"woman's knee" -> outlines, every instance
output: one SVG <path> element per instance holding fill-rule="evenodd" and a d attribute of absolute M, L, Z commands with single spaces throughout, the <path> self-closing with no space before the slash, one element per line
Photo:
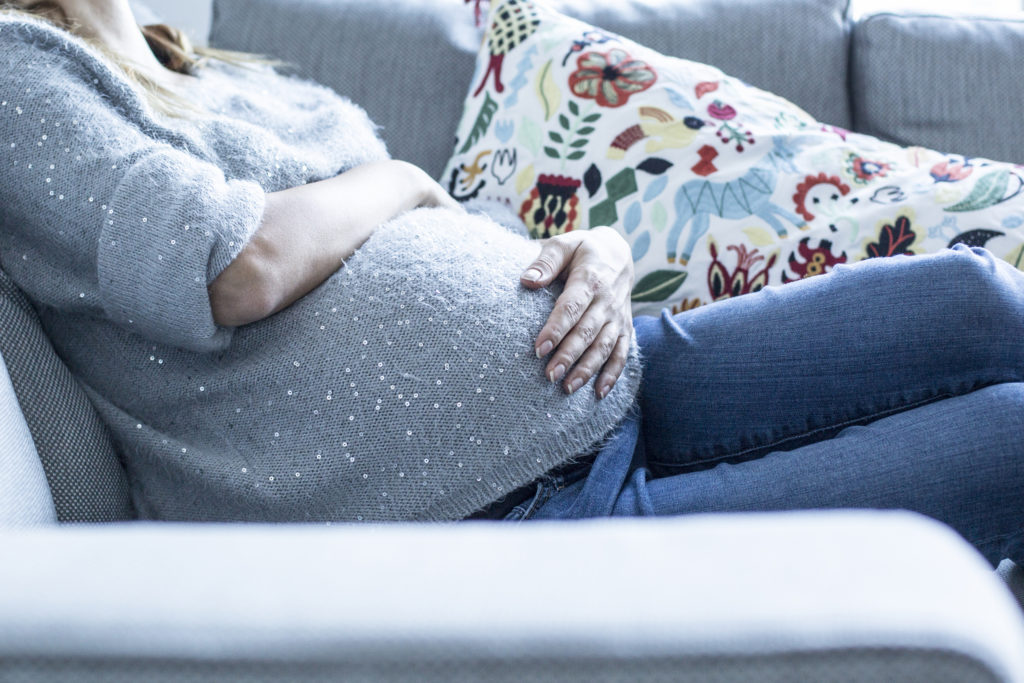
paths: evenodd
<path fill-rule="evenodd" d="M 958 349 L 965 356 L 963 360 L 995 369 L 1016 369 L 1024 374 L 1024 273 L 982 248 L 958 245 L 936 253 L 920 256 L 900 256 L 893 259 L 871 259 L 879 277 L 887 282 L 887 296 L 915 301 L 902 315 L 912 315 L 921 327 L 940 327 L 940 338 L 931 342 L 940 345 L 945 338 L 947 349 Z M 1001 381 L 1012 381 L 1013 377 L 1003 377 Z"/>
<path fill-rule="evenodd" d="M 952 248 L 922 257 L 913 257 L 911 262 L 920 266 L 918 276 L 921 286 L 949 292 L 948 303 L 950 324 L 978 325 L 1007 333 L 1013 331 L 1024 334 L 1024 274 L 1005 261 L 997 258 L 986 249 L 958 244 Z"/>

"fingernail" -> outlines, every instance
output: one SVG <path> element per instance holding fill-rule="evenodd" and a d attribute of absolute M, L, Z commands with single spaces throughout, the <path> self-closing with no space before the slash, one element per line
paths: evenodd
<path fill-rule="evenodd" d="M 549 380 L 553 383 L 557 382 L 564 376 L 566 369 L 564 365 L 558 364 L 549 374 Z"/>
<path fill-rule="evenodd" d="M 583 384 L 583 380 L 580 378 L 576 378 L 569 383 L 568 389 L 568 393 L 571 394 L 578 390 Z"/>
<path fill-rule="evenodd" d="M 598 396 L 600 400 L 606 397 L 610 390 L 610 385 L 603 385 L 598 391 Z"/>
<path fill-rule="evenodd" d="M 549 353 L 553 347 L 552 341 L 546 340 L 536 351 L 537 357 L 541 358 Z"/>
<path fill-rule="evenodd" d="M 536 268 L 530 268 L 522 274 L 521 278 L 528 281 L 536 281 L 540 279 L 542 275 L 541 271 Z"/>

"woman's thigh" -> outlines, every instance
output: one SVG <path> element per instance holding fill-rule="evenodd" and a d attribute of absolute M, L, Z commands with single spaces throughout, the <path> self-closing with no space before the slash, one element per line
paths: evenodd
<path fill-rule="evenodd" d="M 644 422 L 643 439 L 652 469 L 659 474 L 678 473 L 794 448 L 834 436 L 849 425 L 863 424 L 943 398 L 964 394 L 994 383 L 1024 381 L 1024 275 L 983 250 L 960 247 L 933 255 L 876 259 L 837 268 L 832 273 L 678 314 L 636 318 L 635 324 L 645 365 L 641 404 Z"/>
<path fill-rule="evenodd" d="M 849 427 L 831 439 L 783 452 L 774 452 L 757 459 L 646 481 L 643 469 L 627 483 L 615 506 L 615 515 L 678 515 L 690 513 L 838 508 L 911 509 L 951 525 L 994 563 L 1005 557 L 1024 562 L 1024 383 L 999 384 L 892 415 L 863 426 Z"/>

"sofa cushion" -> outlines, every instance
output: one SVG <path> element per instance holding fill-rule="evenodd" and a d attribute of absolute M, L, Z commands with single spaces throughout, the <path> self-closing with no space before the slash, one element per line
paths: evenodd
<path fill-rule="evenodd" d="M 15 526 L 56 522 L 56 513 L 43 470 L 9 378 L 7 370 L 0 355 L 0 451 L 3 455 L 3 471 L 0 477 L 0 526 Z"/>
<path fill-rule="evenodd" d="M 379 125 L 392 155 L 415 163 L 436 177 L 444 167 L 461 109 L 461 96 L 473 73 L 474 55 L 481 39 L 470 6 L 456 1 L 389 0 L 385 3 L 344 0 L 215 0 L 210 42 L 213 46 L 268 54 L 294 63 L 300 74 L 330 86 L 362 105 Z M 848 42 L 843 16 L 847 0 L 697 0 L 651 3 L 640 0 L 562 0 L 555 5 L 572 14 L 666 52 L 719 65 L 747 81 L 791 97 L 821 119 L 840 125 L 849 125 L 846 85 Z"/>
<path fill-rule="evenodd" d="M 1024 164 L 1024 138 L 1020 134 L 1020 120 L 1024 105 L 1024 89 L 1020 80 L 1021 56 L 1024 52 L 1024 19 L 958 18 L 920 14 L 884 14 L 868 16 L 854 25 L 851 76 L 855 128 L 860 131 L 897 142 L 941 148 L 964 155 L 997 158 Z"/>
<path fill-rule="evenodd" d="M 132 519 L 134 515 L 124 470 L 115 452 L 106 427 L 101 423 L 94 407 L 56 354 L 44 333 L 34 309 L 9 278 L 0 270 L 0 349 L 49 484 L 58 520 L 62 522 L 99 522 Z"/>
<path fill-rule="evenodd" d="M 904 148 L 821 123 L 787 101 L 704 64 L 672 58 L 559 13 L 534 0 L 507 0 L 495 5 L 466 100 L 453 157 L 441 181 L 455 198 L 503 201 L 517 212 L 535 238 L 603 225 L 613 226 L 632 247 L 635 275 L 633 314 L 658 315 L 665 306 L 680 310 L 827 272 L 837 265 L 876 257 L 933 252 L 957 243 L 983 247 L 1024 268 L 1024 167 L 952 156 L 920 148 Z"/>

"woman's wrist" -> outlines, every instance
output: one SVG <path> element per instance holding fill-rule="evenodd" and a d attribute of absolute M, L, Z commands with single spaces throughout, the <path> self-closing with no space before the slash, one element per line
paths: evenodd
<path fill-rule="evenodd" d="M 411 163 L 401 160 L 394 159 L 383 162 L 389 165 L 394 177 L 395 186 L 402 189 L 407 210 L 424 206 L 430 206 L 433 197 L 432 180 L 422 169 Z"/>
<path fill-rule="evenodd" d="M 402 186 L 410 189 L 413 205 L 408 208 L 431 208 L 442 207 L 455 209 L 461 207 L 442 187 L 421 168 L 411 163 L 398 160 L 391 160 L 400 175 Z"/>

